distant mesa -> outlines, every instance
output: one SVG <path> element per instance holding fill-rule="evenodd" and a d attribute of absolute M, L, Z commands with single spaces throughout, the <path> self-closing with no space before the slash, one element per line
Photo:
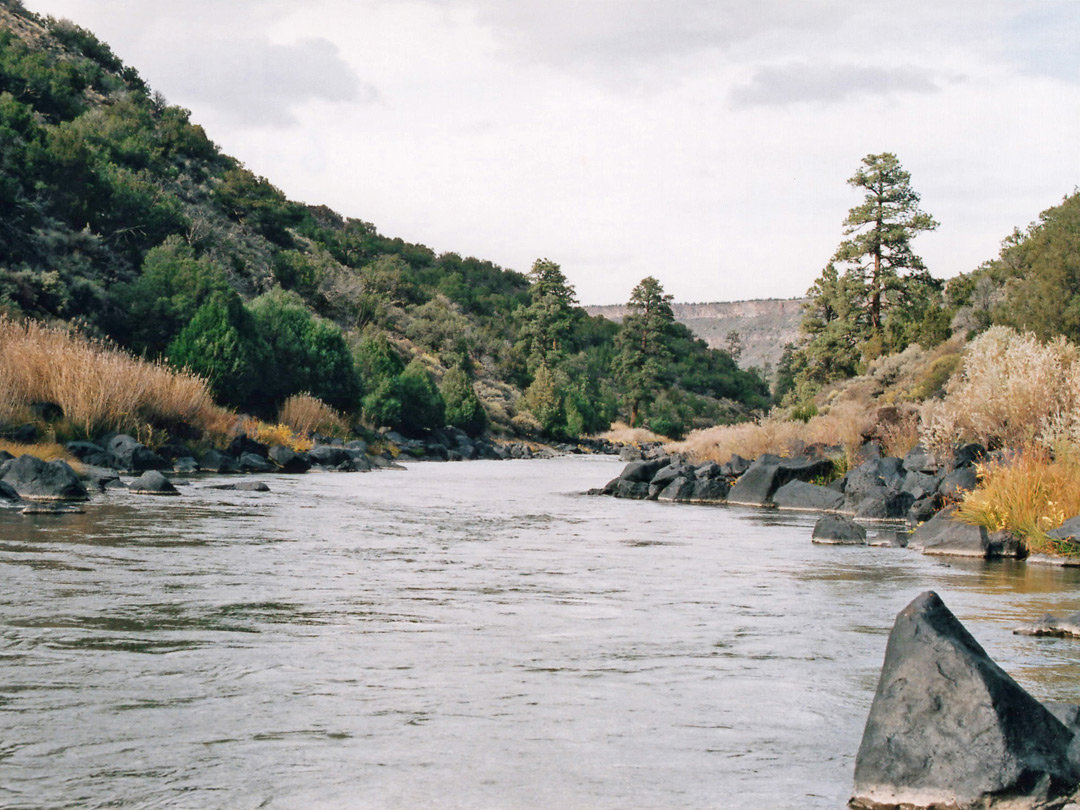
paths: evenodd
<path fill-rule="evenodd" d="M 740 368 L 764 367 L 766 363 L 775 368 L 786 344 L 796 342 L 799 336 L 798 328 L 802 317 L 802 305 L 806 299 L 760 299 L 732 302 L 698 303 L 679 303 L 671 305 L 676 320 L 683 324 L 712 348 L 725 349 L 728 334 L 732 331 L 739 332 L 743 349 L 738 361 Z M 625 305 L 585 306 L 589 315 L 598 315 L 620 322 L 628 310 Z"/>

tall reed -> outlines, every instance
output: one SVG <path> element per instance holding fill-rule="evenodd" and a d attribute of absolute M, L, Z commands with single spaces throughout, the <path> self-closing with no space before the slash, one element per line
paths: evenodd
<path fill-rule="evenodd" d="M 190 373 L 176 371 L 162 363 L 139 360 L 109 344 L 71 331 L 31 321 L 20 322 L 0 315 L 0 421 L 9 422 L 25 419 L 33 402 L 50 402 L 60 406 L 74 434 L 90 438 L 111 431 L 137 432 L 149 426 L 168 429 L 184 423 L 211 434 L 224 433 L 233 419 L 229 413 L 214 403 L 206 381 Z"/>

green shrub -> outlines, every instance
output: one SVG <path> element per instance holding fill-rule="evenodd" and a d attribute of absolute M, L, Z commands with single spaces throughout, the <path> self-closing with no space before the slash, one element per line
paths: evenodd
<path fill-rule="evenodd" d="M 476 436 L 483 432 L 487 422 L 487 415 L 475 392 L 471 381 L 462 366 L 458 365 L 451 369 L 444 375 L 440 388 L 441 393 L 445 403 L 447 424 L 461 429 L 471 436 Z"/>
<path fill-rule="evenodd" d="M 401 414 L 397 428 L 408 435 L 417 435 L 425 431 L 442 427 L 446 424 L 445 413 L 445 403 L 431 375 L 417 358 L 409 363 L 399 378 L 401 397 Z"/>
<path fill-rule="evenodd" d="M 197 311 L 191 321 L 170 345 L 168 351 L 170 362 L 178 368 L 186 368 L 207 379 L 218 402 L 238 408 L 267 413 L 272 402 L 265 396 L 265 383 L 276 374 L 270 349 L 260 334 L 254 320 L 234 291 L 215 292 Z"/>

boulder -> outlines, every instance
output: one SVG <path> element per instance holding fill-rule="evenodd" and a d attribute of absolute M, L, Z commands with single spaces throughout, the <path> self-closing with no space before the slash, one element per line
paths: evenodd
<path fill-rule="evenodd" d="M 716 503 L 726 501 L 731 485 L 723 478 L 701 479 L 695 482 L 693 491 L 689 498 L 691 502 L 708 503 Z"/>
<path fill-rule="evenodd" d="M 926 474 L 933 474 L 938 470 L 938 465 L 930 452 L 921 444 L 921 443 L 916 445 L 903 457 L 903 465 L 904 469 L 910 472 L 914 472 Z"/>
<path fill-rule="evenodd" d="M 116 489 L 125 488 L 117 471 L 111 468 L 94 466 L 83 466 L 82 471 L 82 477 L 87 483 L 90 489 L 102 492 L 108 489 Z"/>
<path fill-rule="evenodd" d="M 111 466 L 118 469 L 136 473 L 151 470 L 169 469 L 171 465 L 163 458 L 129 435 L 119 433 L 108 442 L 107 450 L 112 460 Z"/>
<path fill-rule="evenodd" d="M 871 493 L 858 502 L 854 510 L 855 516 L 861 518 L 871 520 L 895 520 L 905 518 L 915 499 L 910 493 L 905 492 L 886 490 L 880 487 L 879 490 Z"/>
<path fill-rule="evenodd" d="M 928 474 L 916 471 L 911 471 L 906 474 L 900 487 L 901 491 L 911 493 L 915 500 L 936 495 L 944 477 Z"/>
<path fill-rule="evenodd" d="M 954 468 L 960 468 L 967 467 L 982 461 L 986 454 L 986 449 L 982 444 L 976 443 L 970 443 L 960 447 L 954 455 L 953 464 Z"/>
<path fill-rule="evenodd" d="M 179 494 L 177 490 L 169 480 L 160 471 L 152 470 L 142 474 L 129 485 L 129 491 L 135 494 L 170 496 L 174 496 Z"/>
<path fill-rule="evenodd" d="M 926 497 L 915 500 L 909 508 L 906 516 L 909 524 L 913 526 L 917 526 L 933 518 L 940 508 L 940 501 L 935 497 Z"/>
<path fill-rule="evenodd" d="M 240 457 L 238 463 L 241 472 L 269 473 L 276 470 L 276 466 L 265 457 L 252 452 L 245 452 Z"/>
<path fill-rule="evenodd" d="M 737 454 L 733 454 L 726 464 L 721 465 L 721 473 L 726 476 L 735 477 L 743 475 L 751 466 L 751 462 Z"/>
<path fill-rule="evenodd" d="M 240 458 L 245 454 L 250 453 L 266 459 L 270 446 L 249 437 L 242 433 L 234 438 L 227 447 L 226 453 L 236 458 Z"/>
<path fill-rule="evenodd" d="M 632 462 L 625 467 L 619 478 L 626 481 L 633 482 L 651 482 L 660 470 L 669 464 L 670 459 L 665 458 L 652 460 Z"/>
<path fill-rule="evenodd" d="M 275 445 L 268 450 L 268 458 L 279 468 L 280 472 L 293 474 L 304 473 L 310 469 L 311 465 L 306 456 L 298 453 L 283 445 Z"/>
<path fill-rule="evenodd" d="M 729 493 L 729 501 L 733 503 L 752 505 L 770 505 L 773 494 L 787 483 L 794 480 L 809 481 L 829 474 L 832 470 L 832 462 L 823 458 L 814 459 L 806 457 L 783 458 L 769 454 L 762 454 L 746 471 L 738 480 Z"/>
<path fill-rule="evenodd" d="M 640 461 L 643 457 L 640 449 L 631 445 L 625 445 L 619 450 L 619 460 L 629 462 Z"/>
<path fill-rule="evenodd" d="M 620 479 L 617 478 L 612 493 L 616 498 L 635 499 L 643 500 L 649 496 L 649 484 L 645 482 Z"/>
<path fill-rule="evenodd" d="M 695 472 L 693 467 L 677 462 L 673 462 L 659 469 L 649 482 L 653 485 L 658 485 L 662 489 L 670 483 L 678 478 L 687 479 L 693 477 Z"/>
<path fill-rule="evenodd" d="M 679 476 L 669 481 L 657 495 L 657 500 L 662 501 L 685 501 L 689 500 L 693 493 L 695 488 L 695 482 L 692 478 Z"/>
<path fill-rule="evenodd" d="M 1046 800 L 1066 795 L 1080 783 L 1080 772 L 1067 755 L 1074 733 L 995 664 L 934 592 L 925 592 L 899 613 L 889 637 L 882 671 L 856 759 L 852 808 L 954 808 L 958 810 L 1010 806 L 1041 806 Z"/>
<path fill-rule="evenodd" d="M 965 466 L 954 470 L 946 475 L 942 480 L 938 488 L 938 494 L 943 498 L 949 500 L 958 500 L 964 493 L 974 489 L 977 482 L 977 474 L 974 466 Z"/>
<path fill-rule="evenodd" d="M 712 480 L 725 477 L 721 465 L 711 461 L 700 465 L 695 468 L 693 473 L 696 478 Z"/>
<path fill-rule="evenodd" d="M 1076 542 L 1080 539 L 1080 515 L 1067 520 L 1060 526 L 1047 532 L 1048 536 L 1061 541 Z"/>
<path fill-rule="evenodd" d="M 874 458 L 864 462 L 846 475 L 845 491 L 849 504 L 856 505 L 867 497 L 883 497 L 885 491 L 899 491 L 904 480 L 905 473 L 901 459 L 891 457 L 887 458 Z"/>
<path fill-rule="evenodd" d="M 176 472 L 187 474 L 197 472 L 201 469 L 198 461 L 193 457 L 189 456 L 177 457 L 173 462 L 173 467 Z"/>
<path fill-rule="evenodd" d="M 777 507 L 785 509 L 813 511 L 830 511 L 840 509 L 844 503 L 844 496 L 832 489 L 799 480 L 795 480 L 785 484 L 773 494 L 772 499 Z"/>
<path fill-rule="evenodd" d="M 259 492 L 269 492 L 270 488 L 265 482 L 259 481 L 242 481 L 235 484 L 236 491 Z"/>
<path fill-rule="evenodd" d="M 343 463 L 352 460 L 349 452 L 342 447 L 322 444 L 313 446 L 307 453 L 309 460 L 313 463 L 328 468 L 335 468 Z"/>
<path fill-rule="evenodd" d="M 1080 611 L 1060 618 L 1048 613 L 1038 621 L 1032 624 L 1023 626 L 1014 630 L 1014 634 L 1032 636 L 1073 637 L 1080 638 Z"/>
<path fill-rule="evenodd" d="M 198 459 L 199 466 L 201 470 L 209 472 L 220 473 L 235 473 L 239 471 L 239 467 L 233 458 L 216 450 L 209 450 Z"/>
<path fill-rule="evenodd" d="M 11 504 L 20 502 L 21 498 L 18 492 L 10 485 L 0 480 L 0 502 L 3 502 Z"/>
<path fill-rule="evenodd" d="M 66 452 L 73 456 L 81 462 L 96 466 L 107 466 L 111 460 L 105 448 L 98 444 L 92 442 L 76 441 L 66 443 L 65 448 Z"/>
<path fill-rule="evenodd" d="M 44 461 L 34 456 L 27 454 L 7 463 L 7 468 L 1 480 L 12 488 L 23 498 L 28 500 L 59 501 L 72 500 L 79 501 L 88 500 L 88 492 L 72 468 L 63 460 Z"/>
<path fill-rule="evenodd" d="M 989 535 L 985 528 L 960 522 L 953 519 L 954 509 L 946 509 L 916 529 L 911 538 L 908 546 L 930 555 L 941 555 L 986 557 L 989 546 Z"/>
<path fill-rule="evenodd" d="M 815 525 L 812 534 L 812 542 L 818 544 L 853 545 L 865 545 L 867 536 L 866 529 L 848 518 L 837 515 L 827 515 L 820 518 Z"/>

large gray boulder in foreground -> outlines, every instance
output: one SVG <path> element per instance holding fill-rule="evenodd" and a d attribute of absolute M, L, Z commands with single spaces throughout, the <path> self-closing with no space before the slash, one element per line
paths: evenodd
<path fill-rule="evenodd" d="M 15 490 L 21 497 L 30 500 L 62 501 L 66 500 L 83 501 L 88 499 L 88 492 L 72 468 L 63 460 L 44 461 L 32 455 L 26 454 L 10 462 L 1 480 Z"/>
<path fill-rule="evenodd" d="M 899 614 L 889 637 L 882 671 L 856 760 L 853 808 L 934 808 L 958 810 L 977 808 L 1039 808 L 1060 806 L 1066 796 L 1080 784 L 1080 772 L 1067 755 L 1074 733 L 998 667 L 934 592 L 924 592 Z"/>
<path fill-rule="evenodd" d="M 867 534 L 866 529 L 848 518 L 837 515 L 827 515 L 820 518 L 815 525 L 812 534 L 812 542 L 818 544 L 843 545 L 866 545 Z"/>

